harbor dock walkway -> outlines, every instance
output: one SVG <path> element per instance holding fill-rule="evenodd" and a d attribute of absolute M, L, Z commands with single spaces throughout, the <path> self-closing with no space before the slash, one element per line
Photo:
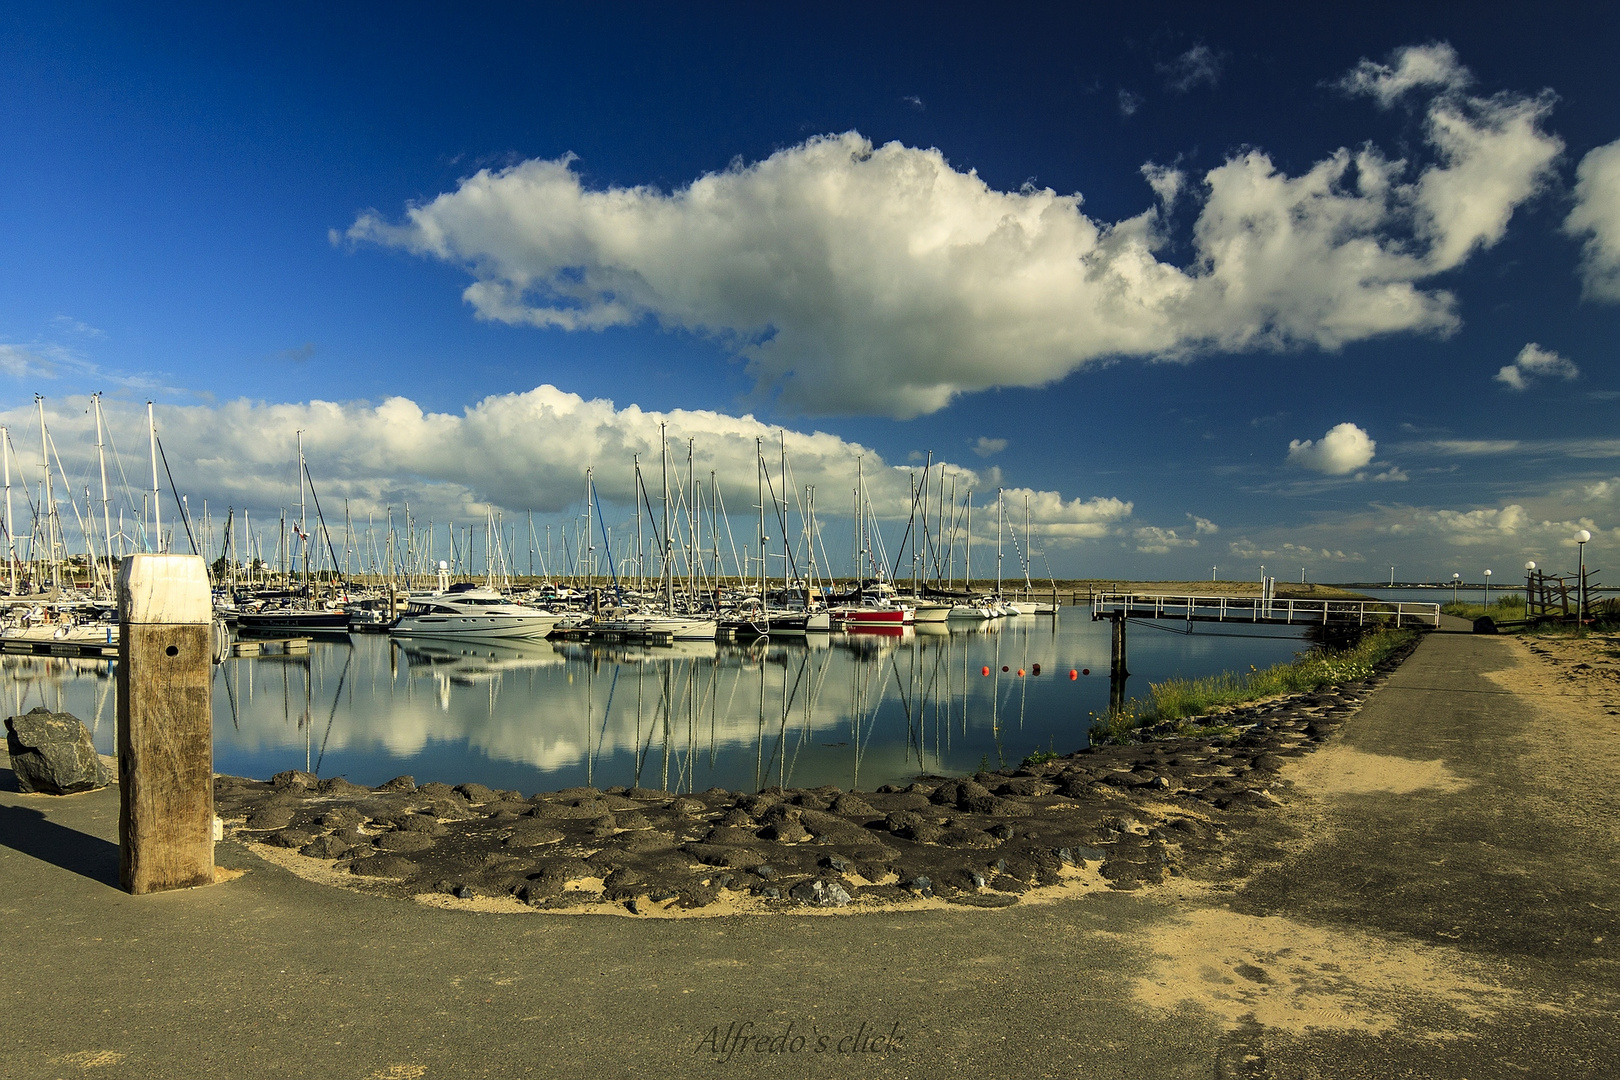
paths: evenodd
<path fill-rule="evenodd" d="M 60 798 L 18 794 L 11 772 L 0 772 L 0 925 L 5 926 L 5 1000 L 0 1007 L 0 1077 L 298 1077 L 325 1078 L 842 1076 L 1217 1077 L 1614 1077 L 1620 1069 L 1620 719 L 1561 686 L 1522 643 L 1511 638 L 1434 633 L 1324 748 L 1287 766 L 1281 807 L 1254 812 L 1252 827 L 1234 833 L 1224 877 L 996 910 L 938 909 L 858 915 L 667 920 L 450 911 L 312 884 L 222 842 L 215 861 L 248 873 L 211 888 L 135 897 L 117 889 L 117 790 Z"/>

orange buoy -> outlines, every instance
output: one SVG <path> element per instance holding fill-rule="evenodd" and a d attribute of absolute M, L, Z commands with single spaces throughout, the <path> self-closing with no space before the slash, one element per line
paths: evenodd
<path fill-rule="evenodd" d="M 1015 673 L 1020 677 L 1025 677 L 1025 670 L 1021 668 Z"/>
<path fill-rule="evenodd" d="M 1069 670 L 1069 677 L 1072 681 L 1078 679 L 1078 672 L 1074 669 Z"/>
<path fill-rule="evenodd" d="M 990 676 L 990 667 L 985 665 L 982 669 L 981 674 L 984 676 Z"/>

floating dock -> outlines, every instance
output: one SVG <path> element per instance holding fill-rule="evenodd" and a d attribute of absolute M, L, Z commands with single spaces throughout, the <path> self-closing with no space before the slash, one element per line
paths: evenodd
<path fill-rule="evenodd" d="M 0 652 L 55 656 L 101 658 L 106 657 L 117 658 L 118 648 L 116 643 L 109 644 L 104 641 L 81 641 L 41 640 L 11 638 L 0 640 Z"/>
<path fill-rule="evenodd" d="M 231 642 L 226 657 L 254 657 L 303 656 L 309 654 L 311 638 L 307 637 L 291 637 L 275 639 L 260 639 L 238 640 Z"/>

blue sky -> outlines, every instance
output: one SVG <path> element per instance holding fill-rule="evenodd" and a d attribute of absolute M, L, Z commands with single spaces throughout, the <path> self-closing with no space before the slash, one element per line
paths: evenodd
<path fill-rule="evenodd" d="M 929 452 L 976 486 L 976 533 L 996 487 L 1031 496 L 1038 539 L 1058 575 L 1255 577 L 1260 564 L 1325 580 L 1505 575 L 1531 557 L 1558 569 L 1574 562 L 1568 535 L 1589 527 L 1599 563 L 1620 518 L 1620 113 L 1613 64 L 1620 14 L 1608 5 L 1402 5 L 1300 16 L 1297 4 L 1214 12 L 1205 5 L 1144 5 L 1110 16 L 1066 6 L 948 10 L 825 6 L 797 20 L 742 7 L 279 6 L 273 11 L 67 5 L 7 8 L 0 26 L 0 402 L 23 468 L 39 474 L 33 394 L 43 394 L 71 486 L 82 490 L 91 457 L 85 395 L 100 390 L 132 476 L 151 397 L 178 482 L 196 505 L 248 507 L 262 521 L 295 498 L 290 451 L 301 428 L 324 497 L 376 515 L 405 502 L 434 521 L 483 521 L 487 505 L 568 519 L 592 464 L 606 499 L 628 488 L 629 453 L 656 454 L 658 418 L 720 479 L 734 513 L 753 495 L 753 436 L 785 427 L 797 482 L 814 483 L 832 548 L 860 447 L 880 514 L 904 513 L 914 456 Z"/>

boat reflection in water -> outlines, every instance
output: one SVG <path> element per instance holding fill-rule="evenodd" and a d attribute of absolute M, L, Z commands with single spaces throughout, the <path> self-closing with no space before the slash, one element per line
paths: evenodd
<path fill-rule="evenodd" d="M 1108 628 L 1075 609 L 1058 618 L 1024 617 L 906 627 L 897 632 L 811 634 L 802 638 L 680 642 L 665 646 L 627 642 L 463 641 L 366 635 L 312 643 L 307 653 L 228 659 L 215 670 L 215 771 L 260 777 L 293 767 L 373 785 L 399 775 L 531 792 L 580 785 L 631 785 L 686 790 L 833 786 L 870 789 L 928 772 L 961 773 L 1018 762 L 1034 751 L 1083 747 L 1090 714 L 1107 709 Z M 65 661 L 50 657 L 5 656 L 10 706 L 19 713 L 36 704 L 65 708 L 94 726 L 98 750 L 113 751 L 111 661 Z M 1143 633 L 1132 638 L 1133 692 L 1172 674 L 1199 675 L 1290 659 L 1303 643 L 1296 639 Z"/>

